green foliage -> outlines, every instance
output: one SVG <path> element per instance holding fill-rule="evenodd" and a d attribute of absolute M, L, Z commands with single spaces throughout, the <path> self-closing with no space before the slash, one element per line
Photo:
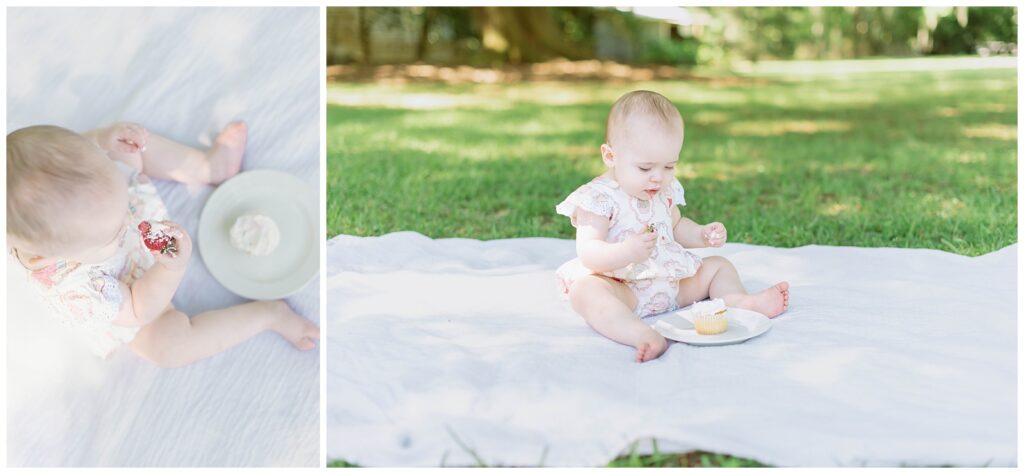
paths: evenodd
<path fill-rule="evenodd" d="M 847 58 L 886 56 L 973 54 L 979 46 L 992 41 L 1016 43 L 1016 9 L 1012 7 L 968 7 L 966 26 L 958 23 L 954 9 L 940 18 L 928 34 L 930 41 L 919 42 L 919 29 L 929 30 L 923 7 L 858 7 L 688 7 L 694 11 L 707 13 L 713 21 L 701 27 L 701 33 L 681 41 L 678 35 L 664 37 L 652 34 L 650 26 L 659 22 L 607 7 L 552 7 L 521 29 L 521 34 L 506 39 L 516 42 L 523 58 L 548 59 L 564 54 L 550 48 L 550 41 L 539 41 L 541 31 L 552 32 L 557 44 L 572 45 L 580 51 L 607 51 L 606 56 L 596 59 L 612 59 L 628 63 L 689 65 L 737 59 L 762 60 L 770 59 Z M 462 64 L 489 64 L 510 59 L 481 49 L 484 27 L 524 21 L 506 9 L 489 15 L 474 7 L 363 7 L 375 30 L 390 30 L 393 37 L 398 31 L 418 29 L 428 17 L 429 26 L 426 38 L 428 46 L 449 48 L 455 52 L 454 62 Z M 330 50 L 343 52 L 355 49 L 355 43 Z M 355 42 L 356 38 L 341 38 L 342 42 Z M 358 57 L 356 53 L 348 52 L 346 57 Z M 606 26 L 601 34 L 599 23 Z M 495 16 L 504 19 L 494 23 Z"/>
<path fill-rule="evenodd" d="M 698 40 L 690 38 L 680 40 L 660 39 L 647 41 L 641 51 L 639 62 L 643 64 L 667 64 L 679 66 L 690 66 L 698 64 L 700 44 Z"/>
<path fill-rule="evenodd" d="M 969 7 L 968 12 L 968 23 L 965 28 L 975 41 L 990 41 L 1017 42 L 1017 10 L 1006 7 Z"/>
<path fill-rule="evenodd" d="M 715 8 L 716 12 L 734 21 L 739 31 L 745 33 L 735 45 L 741 48 L 746 57 L 755 60 L 770 58 L 783 59 L 793 58 L 798 44 L 813 40 L 811 25 L 812 16 L 807 8 L 788 7 L 772 8 L 720 8 Z"/>
<path fill-rule="evenodd" d="M 573 238 L 574 232 L 568 220 L 554 213 L 554 206 L 570 192 L 604 170 L 597 151 L 603 139 L 603 124 L 611 102 L 628 90 L 646 88 L 662 92 L 676 103 L 686 120 L 687 134 L 678 173 L 688 195 L 684 214 L 700 222 L 725 221 L 732 241 L 784 247 L 812 244 L 881 247 L 927 247 L 968 255 L 983 254 L 1017 242 L 1017 78 L 1015 70 L 942 70 L 947 60 L 915 60 L 929 62 L 928 71 L 833 74 L 831 63 L 820 63 L 821 76 L 811 72 L 738 81 L 733 77 L 701 81 L 611 84 L 597 83 L 528 83 L 512 85 L 331 85 L 327 96 L 349 95 L 386 101 L 355 106 L 327 106 L 328 237 L 338 234 L 373 235 L 410 229 L 433 237 L 506 238 L 535 236 Z M 386 100 L 399 98 L 408 103 L 423 100 L 419 107 L 393 107 Z"/>
<path fill-rule="evenodd" d="M 975 41 L 963 26 L 960 25 L 954 15 L 948 15 L 940 18 L 933 34 L 933 54 L 965 54 L 972 53 L 974 49 Z"/>
<path fill-rule="evenodd" d="M 567 41 L 575 43 L 592 43 L 594 34 L 594 23 L 596 20 L 596 13 L 595 9 L 588 7 L 551 7 L 552 16 Z"/>

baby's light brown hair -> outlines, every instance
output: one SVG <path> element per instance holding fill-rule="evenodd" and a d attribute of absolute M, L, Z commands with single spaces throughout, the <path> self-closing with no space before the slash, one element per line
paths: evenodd
<path fill-rule="evenodd" d="M 631 130 L 630 125 L 631 119 L 640 118 L 645 118 L 659 125 L 665 126 L 665 131 L 683 133 L 683 120 L 677 108 L 664 96 L 656 92 L 644 90 L 636 90 L 628 93 L 619 98 L 614 104 L 608 116 L 606 127 L 606 142 L 609 146 L 613 146 L 624 141 L 630 134 Z"/>
<path fill-rule="evenodd" d="M 7 135 L 7 192 L 6 196 L 7 234 L 9 239 L 31 244 L 34 251 L 57 252 L 74 242 L 74 232 L 58 216 L 86 209 L 92 200 L 110 189 L 117 174 L 115 166 L 97 146 L 77 133 L 56 126 L 42 125 L 19 129 Z"/>

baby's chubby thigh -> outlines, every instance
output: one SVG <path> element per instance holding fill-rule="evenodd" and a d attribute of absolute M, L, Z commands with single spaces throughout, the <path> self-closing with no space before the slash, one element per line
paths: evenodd
<path fill-rule="evenodd" d="M 129 345 L 133 352 L 160 367 L 167 368 L 172 368 L 184 365 L 185 361 L 180 360 L 180 344 L 175 343 L 186 336 L 190 328 L 191 324 L 188 316 L 175 308 L 171 303 L 160 316 L 149 324 L 141 328 Z"/>
<path fill-rule="evenodd" d="M 617 311 L 626 310 L 632 313 L 637 306 L 638 300 L 632 289 L 621 281 L 602 275 L 584 275 L 574 279 L 569 288 L 568 295 L 571 305 L 576 311 L 585 316 L 611 311 Z"/>

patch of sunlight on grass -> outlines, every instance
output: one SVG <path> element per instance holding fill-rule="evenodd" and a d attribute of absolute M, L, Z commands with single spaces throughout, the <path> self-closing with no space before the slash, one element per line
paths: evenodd
<path fill-rule="evenodd" d="M 688 163 L 681 163 L 677 165 L 677 176 L 681 178 L 688 179 L 694 179 L 698 177 L 696 169 L 692 164 Z"/>
<path fill-rule="evenodd" d="M 592 158 L 596 160 L 600 160 L 600 147 L 592 145 L 568 145 L 558 148 L 562 156 L 572 159 L 577 158 Z"/>
<path fill-rule="evenodd" d="M 698 111 L 691 114 L 691 116 L 688 120 L 684 117 L 687 123 L 693 123 L 704 126 L 711 125 L 719 125 L 728 122 L 730 115 L 723 112 L 711 111 Z"/>
<path fill-rule="evenodd" d="M 943 200 L 940 205 L 940 217 L 947 218 L 960 214 L 966 208 L 966 204 L 958 198 L 955 197 L 949 200 Z"/>
<path fill-rule="evenodd" d="M 967 207 L 965 203 L 956 197 L 950 198 L 937 194 L 931 193 L 924 196 L 921 202 L 926 209 L 930 209 L 932 214 L 944 219 L 946 219 L 960 215 Z"/>
<path fill-rule="evenodd" d="M 947 161 L 951 161 L 956 163 L 967 164 L 988 162 L 989 157 L 984 151 L 964 151 L 962 152 L 953 154 Z"/>
<path fill-rule="evenodd" d="M 414 151 L 426 153 L 444 152 L 448 147 L 447 140 L 438 139 L 406 138 L 403 143 L 403 148 L 410 151 Z"/>
<path fill-rule="evenodd" d="M 819 79 L 823 76 L 839 76 L 891 72 L 924 72 L 953 71 L 979 69 L 1017 69 L 1017 57 L 993 57 L 985 58 L 966 56 L 959 57 L 925 58 L 868 59 L 821 61 L 762 61 L 755 64 L 747 63 L 736 64 L 736 71 L 746 74 L 780 76 L 797 81 L 809 81 Z"/>
<path fill-rule="evenodd" d="M 563 83 L 535 83 L 527 87 L 519 88 L 506 91 L 505 95 L 510 101 L 551 105 L 571 105 L 595 101 L 595 92 L 589 88 L 572 88 Z"/>
<path fill-rule="evenodd" d="M 957 117 L 961 115 L 961 111 L 957 108 L 945 107 L 940 108 L 936 109 L 936 115 L 943 117 Z"/>
<path fill-rule="evenodd" d="M 873 163 L 841 163 L 837 164 L 829 163 L 822 165 L 815 163 L 808 167 L 814 169 L 819 167 L 824 171 L 828 173 L 833 173 L 856 172 L 863 174 L 869 174 L 876 170 L 877 165 Z"/>
<path fill-rule="evenodd" d="M 772 136 L 788 134 L 813 134 L 825 132 L 845 132 L 851 130 L 853 125 L 848 122 L 831 120 L 816 121 L 800 120 L 778 121 L 766 120 L 768 121 L 745 121 L 732 123 L 727 128 L 728 133 L 736 135 L 761 136 Z"/>
<path fill-rule="evenodd" d="M 989 123 L 977 126 L 969 127 L 964 127 L 963 132 L 964 136 L 971 138 L 981 138 L 1001 140 L 1017 140 L 1017 127 L 1009 125 L 996 123 Z"/>
<path fill-rule="evenodd" d="M 405 92 L 397 94 L 367 94 L 365 90 L 357 89 L 350 90 L 333 87 L 329 87 L 326 93 L 327 102 L 334 105 L 354 107 L 382 107 L 412 110 L 436 110 L 469 108 L 488 109 L 498 109 L 507 107 L 507 101 L 466 94 L 454 94 L 423 92 Z"/>
<path fill-rule="evenodd" d="M 700 164 L 702 173 L 697 173 L 694 167 L 684 163 L 679 172 L 680 177 L 695 178 L 699 176 L 705 176 L 720 182 L 724 182 L 752 176 L 765 174 L 768 170 L 764 163 L 757 161 L 749 161 L 740 163 L 721 161 L 716 161 Z"/>
<path fill-rule="evenodd" d="M 1008 108 L 1006 104 L 998 103 L 986 103 L 982 104 L 965 104 L 960 107 L 966 111 L 992 113 L 1002 113 L 1007 112 Z"/>
<path fill-rule="evenodd" d="M 858 203 L 845 203 L 835 202 L 820 207 L 820 213 L 832 217 L 838 216 L 844 214 L 857 213 L 861 211 L 861 205 Z"/>
<path fill-rule="evenodd" d="M 622 94 L 637 89 L 644 89 L 656 91 L 670 98 L 679 108 L 685 112 L 687 108 L 691 108 L 695 105 L 711 104 L 720 105 L 742 105 L 749 102 L 749 97 L 734 89 L 713 89 L 689 87 L 674 87 L 670 84 L 648 84 L 643 86 L 627 87 L 622 90 Z"/>

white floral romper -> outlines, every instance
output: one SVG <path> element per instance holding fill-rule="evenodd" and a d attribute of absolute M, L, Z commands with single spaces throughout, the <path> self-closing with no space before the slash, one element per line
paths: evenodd
<path fill-rule="evenodd" d="M 129 201 L 126 209 L 130 214 L 128 227 L 115 255 L 102 262 L 90 264 L 59 260 L 43 268 L 29 271 L 30 279 L 55 318 L 64 326 L 72 328 L 83 337 L 96 355 L 105 358 L 116 349 L 134 338 L 139 329 L 113 325 L 123 300 L 118 281 L 130 285 L 155 263 L 154 258 L 141 242 L 141 237 L 137 227 L 142 220 L 168 220 L 168 213 L 154 186 L 146 176 L 119 162 L 114 162 L 127 180 Z"/>
<path fill-rule="evenodd" d="M 620 189 L 618 184 L 611 179 L 601 176 L 578 188 L 556 207 L 556 213 L 569 217 L 576 226 L 576 210 L 581 209 L 610 219 L 607 241 L 613 243 L 623 242 L 628 236 L 646 233 L 649 225 L 653 225 L 658 238 L 650 258 L 642 263 L 634 263 L 611 272 L 598 273 L 624 282 L 634 293 L 637 299 L 635 314 L 641 318 L 677 309 L 678 281 L 695 275 L 702 262 L 700 257 L 686 250 L 674 239 L 672 224 L 672 205 L 685 205 L 684 190 L 678 180 L 674 180 L 651 200 L 643 200 L 629 195 Z M 556 271 L 566 294 L 573 281 L 584 275 L 597 274 L 583 266 L 577 257 L 563 265 Z"/>

